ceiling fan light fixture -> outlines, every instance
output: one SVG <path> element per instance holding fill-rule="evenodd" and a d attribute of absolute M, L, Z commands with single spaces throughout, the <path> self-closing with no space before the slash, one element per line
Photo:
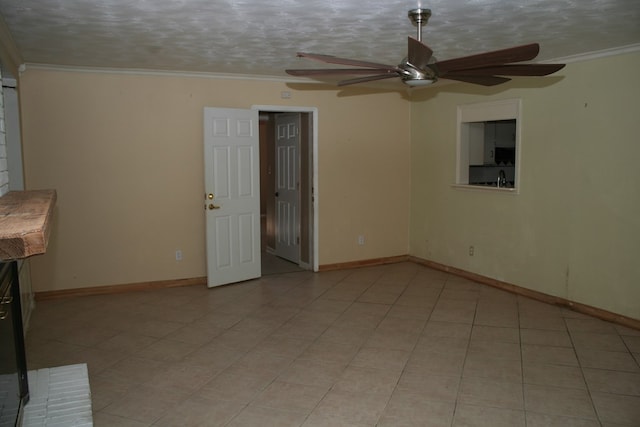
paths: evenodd
<path fill-rule="evenodd" d="M 398 65 L 398 72 L 402 79 L 403 83 L 411 87 L 421 87 L 430 85 L 437 81 L 437 76 L 431 68 L 427 67 L 423 70 L 408 62 L 408 58 L 404 58 L 401 64 Z"/>
<path fill-rule="evenodd" d="M 437 80 L 427 79 L 407 79 L 402 81 L 407 85 L 411 87 L 418 87 L 427 86 L 433 84 Z"/>

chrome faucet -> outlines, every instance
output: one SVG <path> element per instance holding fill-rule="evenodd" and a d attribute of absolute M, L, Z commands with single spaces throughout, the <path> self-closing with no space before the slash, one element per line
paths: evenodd
<path fill-rule="evenodd" d="M 497 182 L 497 186 L 498 188 L 507 186 L 506 176 L 504 170 L 500 170 L 498 176 Z"/>

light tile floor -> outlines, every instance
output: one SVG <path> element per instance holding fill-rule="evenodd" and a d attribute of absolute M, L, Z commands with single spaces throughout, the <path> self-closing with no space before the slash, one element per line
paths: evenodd
<path fill-rule="evenodd" d="M 640 331 L 625 328 L 574 312 L 518 296 L 408 262 L 390 265 L 315 274 L 304 272 L 268 276 L 261 279 L 213 289 L 198 286 L 37 302 L 27 337 L 29 369 L 88 363 L 95 426 L 526 426 L 640 426 Z"/>

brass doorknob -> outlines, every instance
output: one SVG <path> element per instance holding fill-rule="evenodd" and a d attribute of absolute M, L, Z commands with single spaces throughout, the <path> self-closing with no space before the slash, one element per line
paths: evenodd
<path fill-rule="evenodd" d="M 208 208 L 211 210 L 215 209 L 219 209 L 220 207 L 221 206 L 216 206 L 212 203 L 208 205 Z"/>
<path fill-rule="evenodd" d="M 214 199 L 214 195 L 213 193 L 209 193 L 207 197 L 208 197 L 209 200 L 213 200 Z"/>

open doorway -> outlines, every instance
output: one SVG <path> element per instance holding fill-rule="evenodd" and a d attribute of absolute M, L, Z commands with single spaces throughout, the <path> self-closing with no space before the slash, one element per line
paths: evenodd
<path fill-rule="evenodd" d="M 260 172 L 261 253 L 262 263 L 262 275 L 276 274 L 306 270 L 317 270 L 316 243 L 317 237 L 314 185 L 316 178 L 314 165 L 315 131 L 315 113 L 313 109 L 296 109 L 264 106 L 259 108 Z"/>

